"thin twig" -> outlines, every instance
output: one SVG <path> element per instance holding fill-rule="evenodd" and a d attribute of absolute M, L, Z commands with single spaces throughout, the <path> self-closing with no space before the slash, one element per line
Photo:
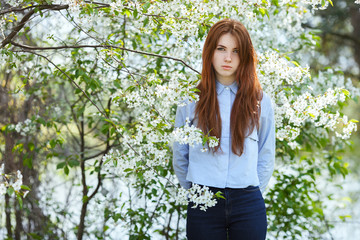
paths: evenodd
<path fill-rule="evenodd" d="M 136 50 L 120 47 L 113 45 L 99 44 L 101 45 L 79 45 L 67 46 L 47 47 L 37 47 L 20 44 L 15 42 L 11 41 L 11 44 L 18 47 L 28 50 L 33 50 L 31 51 L 38 50 L 49 50 L 70 49 L 92 48 L 119 49 L 125 51 L 136 53 L 144 55 L 152 56 L 161 58 L 170 59 L 181 63 L 195 72 L 200 75 L 200 72 L 199 72 L 186 63 L 184 60 L 177 58 L 165 55 L 163 55 L 152 53 Z"/>
<path fill-rule="evenodd" d="M 139 13 L 142 15 L 150 17 L 163 18 L 168 18 L 180 20 L 189 20 L 189 18 L 181 17 L 171 17 L 159 15 L 153 14 Z M 91 3 L 97 5 L 103 5 L 98 7 L 100 8 L 107 7 L 111 7 L 110 4 L 101 3 L 92 1 L 85 0 L 84 2 L 87 3 Z M 136 10 L 128 7 L 124 7 L 124 9 L 126 9 L 130 11 L 134 11 Z"/>

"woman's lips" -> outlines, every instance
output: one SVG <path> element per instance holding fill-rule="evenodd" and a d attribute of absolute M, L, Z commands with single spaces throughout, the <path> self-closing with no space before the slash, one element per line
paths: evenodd
<path fill-rule="evenodd" d="M 225 70 L 229 70 L 233 67 L 229 66 L 224 65 L 224 66 L 221 67 Z"/>

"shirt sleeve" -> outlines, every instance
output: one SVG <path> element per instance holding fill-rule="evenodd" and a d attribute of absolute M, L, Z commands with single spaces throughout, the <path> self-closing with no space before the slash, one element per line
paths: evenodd
<path fill-rule="evenodd" d="M 191 185 L 191 182 L 186 180 L 187 172 L 188 172 L 189 158 L 189 144 L 180 144 L 179 142 L 175 141 L 174 140 L 173 147 L 173 165 L 174 171 L 180 183 L 180 185 L 186 189 L 189 189 Z M 175 128 L 181 127 L 185 125 L 186 121 L 186 106 L 182 106 L 177 108 L 176 116 L 175 121 Z"/>
<path fill-rule="evenodd" d="M 259 138 L 259 149 L 257 170 L 260 183 L 260 189 L 262 193 L 263 193 L 272 175 L 274 170 L 275 156 L 275 128 L 274 113 L 270 98 L 264 94 L 264 104 L 262 105 L 260 121 Z"/>

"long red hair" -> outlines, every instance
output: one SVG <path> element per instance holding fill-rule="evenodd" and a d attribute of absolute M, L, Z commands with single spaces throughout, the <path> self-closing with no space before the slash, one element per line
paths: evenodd
<path fill-rule="evenodd" d="M 236 38 L 239 51 L 240 63 L 236 73 L 236 79 L 238 86 L 238 90 L 232 107 L 231 114 L 230 125 L 232 140 L 232 152 L 240 156 L 244 151 L 244 143 L 246 135 L 251 133 L 254 129 L 254 127 L 259 128 L 259 120 L 261 108 L 260 102 L 262 98 L 262 90 L 256 72 L 257 57 L 249 34 L 243 24 L 235 20 L 229 19 L 224 19 L 213 25 L 210 30 L 205 41 L 202 56 L 203 67 L 201 80 L 197 87 L 200 90 L 199 95 L 199 100 L 196 105 L 195 115 L 198 119 L 198 127 L 205 133 L 210 132 L 210 136 L 215 136 L 221 140 L 221 119 L 216 89 L 216 79 L 215 70 L 212 63 L 214 52 L 221 36 L 227 33 L 231 34 Z M 217 152 L 220 146 L 220 144 L 213 149 L 213 152 Z"/>

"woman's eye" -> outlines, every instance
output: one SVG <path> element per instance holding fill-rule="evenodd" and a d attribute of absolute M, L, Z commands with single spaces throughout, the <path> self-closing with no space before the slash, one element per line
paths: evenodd
<path fill-rule="evenodd" d="M 232 52 L 236 53 L 239 53 L 239 50 L 235 50 Z"/>
<path fill-rule="evenodd" d="M 222 51 L 226 50 L 225 49 L 221 47 L 218 47 L 217 50 Z"/>

